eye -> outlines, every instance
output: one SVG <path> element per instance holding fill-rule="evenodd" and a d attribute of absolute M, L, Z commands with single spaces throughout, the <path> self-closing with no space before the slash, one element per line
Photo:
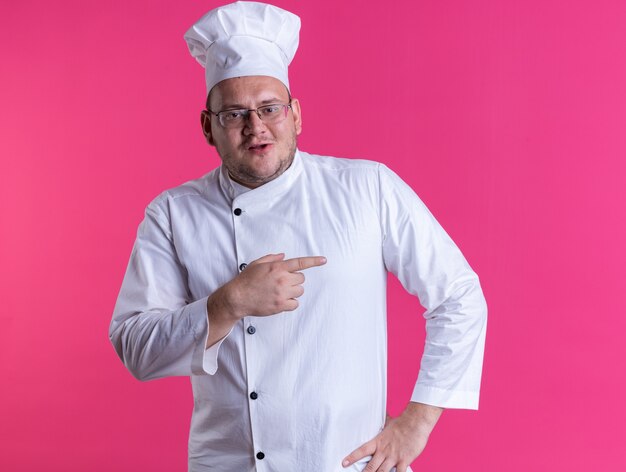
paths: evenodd
<path fill-rule="evenodd" d="M 229 110 L 221 113 L 220 113 L 224 120 L 229 121 L 236 121 L 242 119 L 246 111 L 242 110 Z"/>
<path fill-rule="evenodd" d="M 265 115 L 270 115 L 275 114 L 281 110 L 282 106 L 280 105 L 268 105 L 260 109 L 262 114 Z"/>

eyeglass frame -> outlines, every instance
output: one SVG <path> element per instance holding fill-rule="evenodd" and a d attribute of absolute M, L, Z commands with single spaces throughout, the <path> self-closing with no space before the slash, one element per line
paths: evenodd
<path fill-rule="evenodd" d="M 207 107 L 206 110 L 209 114 L 216 116 L 221 126 L 226 129 L 226 127 L 222 121 L 220 114 L 228 112 L 238 111 L 245 112 L 243 124 L 250 119 L 251 112 L 255 112 L 263 124 L 268 124 L 263 119 L 259 111 L 260 109 L 273 106 L 280 106 L 284 109 L 292 109 L 292 99 L 290 96 L 288 104 L 276 103 L 271 103 L 258 107 L 254 109 L 235 108 L 222 110 L 218 112 L 213 111 Z M 231 128 L 236 129 L 237 127 Z M 284 119 L 279 122 L 281 122 L 285 119 Z"/>

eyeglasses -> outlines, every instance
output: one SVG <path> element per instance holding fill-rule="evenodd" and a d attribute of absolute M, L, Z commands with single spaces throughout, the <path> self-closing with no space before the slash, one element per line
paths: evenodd
<path fill-rule="evenodd" d="M 206 110 L 217 117 L 221 125 L 225 128 L 230 129 L 243 127 L 247 120 L 249 120 L 251 112 L 255 112 L 261 121 L 266 124 L 273 124 L 281 122 L 286 118 L 288 109 L 291 108 L 291 101 L 287 104 L 271 104 L 262 106 L 255 109 L 236 109 L 224 110 L 216 113 L 209 109 Z"/>

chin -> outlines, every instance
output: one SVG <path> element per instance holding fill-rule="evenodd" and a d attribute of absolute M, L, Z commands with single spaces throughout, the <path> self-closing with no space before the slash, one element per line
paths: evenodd
<path fill-rule="evenodd" d="M 257 165 L 250 167 L 251 175 L 263 176 L 270 177 L 277 173 L 283 167 L 283 163 L 279 161 L 269 161 L 265 160 L 267 161 L 258 162 Z"/>

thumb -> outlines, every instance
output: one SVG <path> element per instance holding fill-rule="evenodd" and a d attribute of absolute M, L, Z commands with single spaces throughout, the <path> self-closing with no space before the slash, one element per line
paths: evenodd
<path fill-rule="evenodd" d="M 280 253 L 276 254 L 268 254 L 260 258 L 255 260 L 248 265 L 254 265 L 262 263 L 275 262 L 283 260 L 285 258 L 285 254 L 283 253 Z"/>

